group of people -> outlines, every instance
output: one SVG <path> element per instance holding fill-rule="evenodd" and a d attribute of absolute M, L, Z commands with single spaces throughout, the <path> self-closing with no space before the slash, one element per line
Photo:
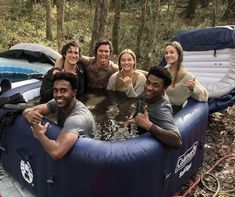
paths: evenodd
<path fill-rule="evenodd" d="M 114 64 L 110 59 L 112 51 L 112 45 L 110 41 L 106 40 L 101 40 L 96 43 L 94 51 L 94 57 L 88 57 L 81 54 L 81 50 L 79 44 L 74 41 L 68 43 L 63 46 L 61 52 L 62 57 L 57 60 L 53 68 L 45 74 L 40 92 L 41 96 L 40 104 L 24 110 L 23 115 L 30 124 L 34 137 L 39 140 L 46 152 L 54 159 L 60 159 L 66 154 L 75 143 L 77 139 L 80 135 L 91 136 L 95 128 L 95 121 L 90 111 L 83 103 L 79 101 L 79 95 L 88 88 L 99 88 L 114 91 L 120 91 L 125 93 L 127 97 L 138 97 L 139 99 L 135 108 L 135 111 L 126 122 L 125 126 L 129 126 L 136 123 L 139 133 L 149 132 L 161 142 L 168 147 L 178 149 L 182 144 L 180 132 L 175 123 L 173 116 L 172 106 L 181 107 L 184 102 L 190 97 L 200 101 L 207 101 L 208 97 L 207 91 L 198 81 L 193 74 L 189 72 L 182 66 L 183 56 L 183 50 L 180 43 L 174 41 L 166 44 L 164 57 L 167 63 L 166 67 L 155 66 L 151 67 L 146 76 L 144 73 L 136 69 L 136 57 L 134 52 L 129 49 L 125 49 L 118 55 L 118 64 Z M 55 113 L 57 118 L 57 124 L 63 128 L 55 140 L 50 139 L 45 135 L 48 128 L 48 123 L 42 124 L 43 116 L 51 113 Z"/>

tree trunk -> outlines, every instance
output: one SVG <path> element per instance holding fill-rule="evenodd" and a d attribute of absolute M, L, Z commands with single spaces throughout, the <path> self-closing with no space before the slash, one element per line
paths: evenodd
<path fill-rule="evenodd" d="M 119 45 L 118 47 L 119 39 L 120 26 L 121 10 L 121 4 L 122 0 L 116 0 L 115 3 L 115 7 L 114 22 L 112 34 L 112 40 L 113 48 L 113 52 L 114 54 L 118 54 L 119 52 Z"/>
<path fill-rule="evenodd" d="M 65 0 L 57 0 L 57 40 L 58 50 L 60 50 L 63 42 L 64 28 L 64 8 Z"/>
<path fill-rule="evenodd" d="M 46 38 L 48 39 L 52 39 L 52 35 L 51 22 L 51 0 L 46 0 L 45 4 L 46 8 Z"/>
<path fill-rule="evenodd" d="M 217 19 L 218 5 L 218 0 L 214 0 L 214 9 L 212 21 L 212 27 L 215 27 L 216 25 Z"/>
<path fill-rule="evenodd" d="M 144 67 L 148 70 L 150 67 L 152 54 L 155 46 L 156 38 L 157 27 L 158 17 L 159 10 L 160 4 L 160 0 L 153 0 L 152 9 L 153 10 L 152 19 L 150 25 L 150 29 L 147 42 L 147 48 L 145 56 L 145 64 L 143 64 L 147 67 Z"/>
<path fill-rule="evenodd" d="M 26 6 L 28 10 L 29 16 L 29 20 L 32 21 L 32 17 L 33 9 L 34 0 L 27 0 L 26 2 Z"/>
<path fill-rule="evenodd" d="M 225 12 L 222 17 L 222 19 L 231 19 L 235 18 L 235 1 L 233 0 L 228 0 L 227 8 Z"/>
<path fill-rule="evenodd" d="M 196 10 L 197 6 L 198 0 L 189 0 L 187 6 L 185 10 L 185 14 L 186 18 L 190 18 L 191 19 L 195 17 Z"/>
<path fill-rule="evenodd" d="M 143 0 L 143 1 L 142 5 L 141 10 L 140 23 L 137 34 L 136 45 L 135 54 L 136 52 L 136 57 L 139 58 L 141 57 L 140 52 L 141 52 L 141 48 L 142 38 L 143 34 L 146 21 L 147 5 L 148 0 Z"/>
<path fill-rule="evenodd" d="M 96 41 L 96 40 L 103 39 L 107 36 L 106 30 L 107 26 L 108 14 L 109 10 L 110 0 L 98 0 L 96 4 L 95 14 L 94 18 L 93 29 L 91 41 L 90 50 L 90 55 L 92 54 L 94 45 Z"/>
<path fill-rule="evenodd" d="M 206 0 L 199 0 L 199 2 L 198 2 L 203 8 L 207 8 L 209 4 L 210 1 Z"/>

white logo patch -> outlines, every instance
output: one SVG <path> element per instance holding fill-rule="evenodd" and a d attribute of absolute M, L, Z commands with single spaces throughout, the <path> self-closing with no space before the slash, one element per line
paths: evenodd
<path fill-rule="evenodd" d="M 185 153 L 178 158 L 175 170 L 175 174 L 176 173 L 180 170 L 186 166 L 186 164 L 190 162 L 195 155 L 196 153 L 198 142 L 196 141 Z"/>
<path fill-rule="evenodd" d="M 30 164 L 29 161 L 25 161 L 21 160 L 20 163 L 20 167 L 23 178 L 30 184 L 33 182 L 33 172 Z"/>

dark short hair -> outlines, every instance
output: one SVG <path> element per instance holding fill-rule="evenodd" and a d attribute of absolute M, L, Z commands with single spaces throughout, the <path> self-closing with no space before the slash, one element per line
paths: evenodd
<path fill-rule="evenodd" d="M 55 81 L 60 80 L 64 80 L 69 82 L 73 90 L 78 89 L 78 76 L 69 72 L 58 72 L 54 75 L 53 76 L 53 85 Z"/>
<path fill-rule="evenodd" d="M 81 57 L 81 50 L 78 42 L 74 40 L 73 40 L 71 41 L 70 41 L 64 45 L 63 46 L 61 50 L 61 54 L 63 57 L 64 58 L 67 52 L 70 47 L 78 47 L 79 49 L 79 54 Z"/>
<path fill-rule="evenodd" d="M 172 78 L 170 73 L 168 72 L 166 68 L 158 66 L 155 66 L 151 67 L 148 73 L 147 77 L 151 74 L 163 80 L 164 84 L 164 88 L 165 87 L 169 86 L 172 82 Z"/>
<path fill-rule="evenodd" d="M 94 52 L 95 58 L 99 47 L 102 45 L 108 45 L 110 50 L 110 54 L 113 50 L 113 47 L 111 42 L 108 40 L 103 39 L 105 40 L 98 40 L 95 44 L 94 48 Z"/>

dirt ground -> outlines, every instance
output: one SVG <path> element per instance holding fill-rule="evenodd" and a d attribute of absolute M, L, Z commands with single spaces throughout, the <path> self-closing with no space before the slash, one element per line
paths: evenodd
<path fill-rule="evenodd" d="M 205 141 L 204 158 L 203 166 L 201 168 L 198 172 L 196 176 L 192 178 L 186 186 L 184 186 L 178 194 L 179 196 L 185 194 L 188 189 L 204 174 L 209 170 L 212 175 L 205 175 L 203 179 L 205 183 L 203 185 L 201 181 L 185 196 L 190 197 L 209 197 L 214 195 L 216 191 L 217 187 L 217 182 L 214 180 L 217 178 L 220 185 L 220 190 L 229 191 L 224 193 L 220 192 L 217 196 L 222 197 L 235 197 L 235 105 L 232 107 L 230 107 L 223 111 L 210 114 L 208 122 L 208 127 Z M 210 187 L 208 188 L 215 191 L 210 191 L 205 187 Z M 218 165 L 215 164 L 218 162 Z M 216 178 L 212 178 L 212 176 Z M 214 167 L 212 166 L 217 165 Z"/>

